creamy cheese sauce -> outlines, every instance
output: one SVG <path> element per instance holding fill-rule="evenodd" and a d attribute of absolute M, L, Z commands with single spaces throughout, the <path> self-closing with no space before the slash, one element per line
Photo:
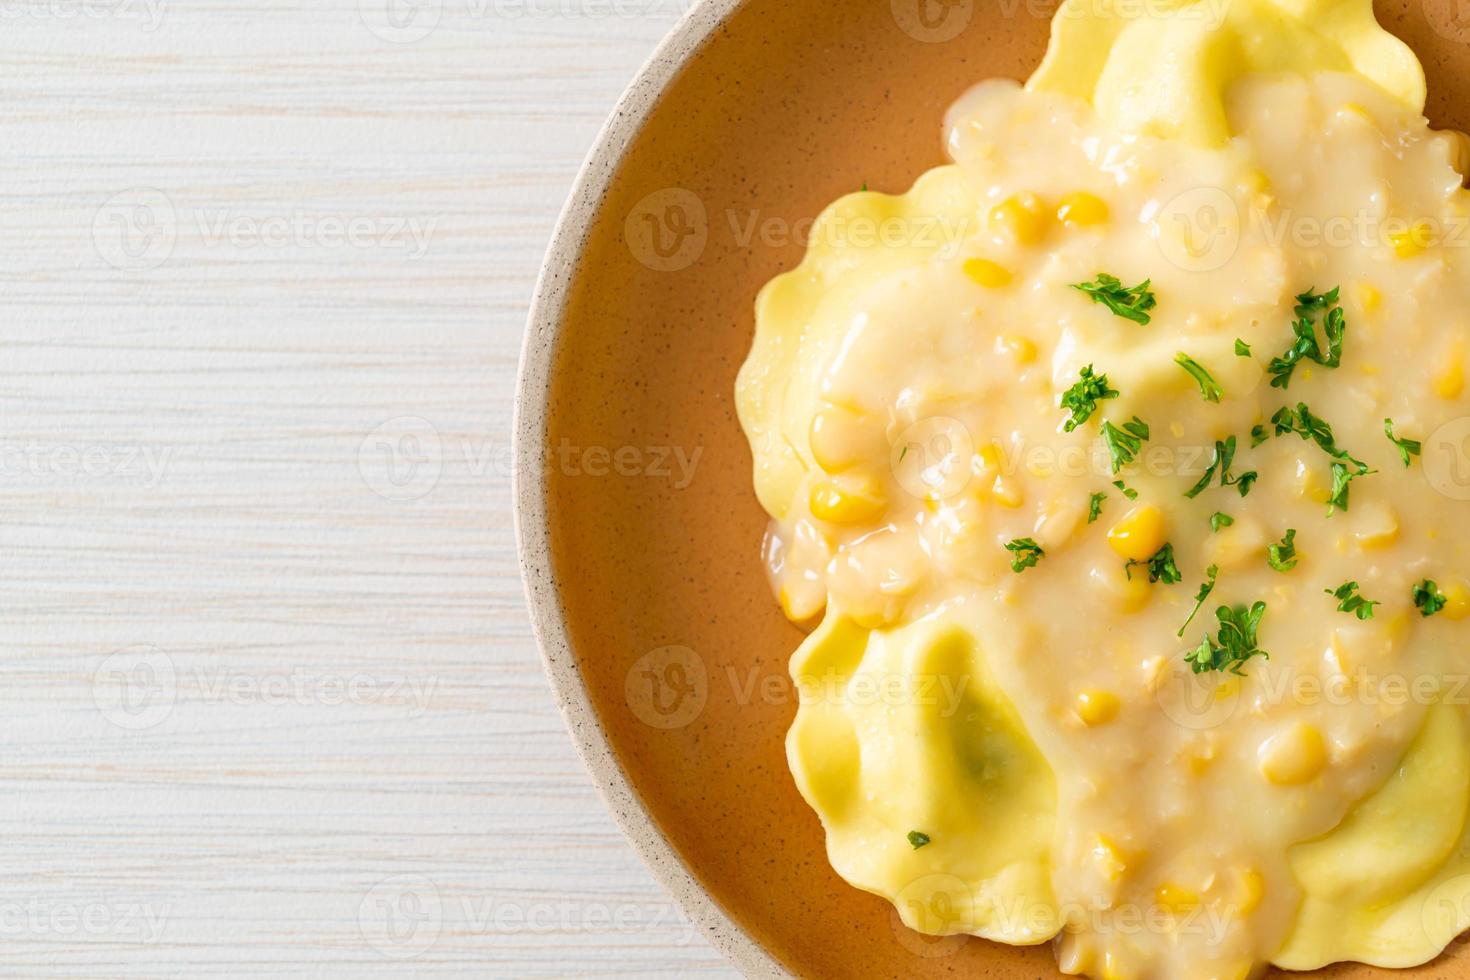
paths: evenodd
<path fill-rule="evenodd" d="M 1221 91 L 1226 143 L 1129 133 L 1074 95 L 1004 82 L 982 83 L 951 110 L 947 137 L 954 165 L 927 174 L 908 195 L 853 194 L 822 216 L 809 260 L 762 295 L 758 344 L 741 377 L 740 412 L 755 449 L 757 492 L 774 519 L 765 550 L 775 589 L 792 619 L 820 624 L 792 662 L 803 701 L 788 746 L 798 785 L 825 822 L 833 866 L 852 883 L 891 898 L 911 928 L 1030 944 L 1054 939 L 1063 971 L 1116 978 L 1244 978 L 1267 962 L 1302 970 L 1349 958 L 1398 967 L 1429 960 L 1470 921 L 1465 625 L 1470 603 L 1458 456 L 1470 331 L 1470 196 L 1462 188 L 1464 137 L 1431 131 L 1417 109 L 1356 70 L 1243 73 Z M 1346 325 L 1337 367 L 1302 359 L 1286 387 L 1272 386 L 1271 360 L 1291 348 L 1298 295 L 1333 290 Z M 1220 630 L 1216 608 L 1263 604 L 1255 655 L 1232 671 L 1194 671 L 1185 655 Z M 1301 405 L 1331 427 L 1333 445 L 1369 469 L 1336 495 L 1330 448 L 1272 422 Z M 1147 324 L 1117 315 L 1076 287 L 1107 273 L 1128 287 L 1148 281 Z M 1070 432 L 1061 399 L 1089 367 L 1115 391 Z M 1117 469 L 1100 426 L 1139 419 L 1150 431 L 1132 459 Z M 1226 440 L 1236 440 L 1228 474 L 1208 486 L 1189 497 Z M 1424 448 L 1405 463 L 1383 423 Z M 1338 607 L 1351 595 L 1375 601 L 1370 619 Z M 1218 401 L 1178 361 L 1182 353 L 1219 388 Z M 1173 567 L 1152 583 L 1149 562 L 1168 545 Z M 1307 314 L 1325 351 L 1324 310 Z M 1432 580 L 1431 616 L 1414 597 Z"/>

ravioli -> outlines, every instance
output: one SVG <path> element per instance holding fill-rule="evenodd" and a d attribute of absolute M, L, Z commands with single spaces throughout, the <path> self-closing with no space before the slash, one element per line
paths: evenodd
<path fill-rule="evenodd" d="M 1427 127 L 1419 61 L 1374 22 L 1370 3 L 1219 0 L 1138 5 L 1069 1 L 1059 10 L 1046 60 L 1027 84 L 984 82 L 952 109 L 945 134 L 953 164 L 924 174 L 907 194 L 851 193 L 819 216 L 805 261 L 761 292 L 754 345 L 737 384 L 738 415 L 753 448 L 755 493 L 773 519 L 765 550 L 778 598 L 793 621 L 819 623 L 790 664 L 802 699 L 786 745 L 794 779 L 826 830 L 829 861 L 850 884 L 890 899 L 909 929 L 1028 945 L 1054 939 L 1062 972 L 1126 980 L 1248 977 L 1268 963 L 1303 971 L 1346 960 L 1399 968 L 1429 961 L 1470 923 L 1470 760 L 1462 659 L 1470 608 L 1470 560 L 1460 535 L 1470 350 L 1470 196 L 1464 189 L 1466 138 Z"/>

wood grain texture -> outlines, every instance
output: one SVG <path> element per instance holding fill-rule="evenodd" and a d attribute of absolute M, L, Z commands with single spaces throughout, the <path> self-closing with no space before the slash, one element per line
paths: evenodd
<path fill-rule="evenodd" d="M 0 656 L 0 974 L 8 976 L 735 976 L 656 887 L 606 813 L 573 751 L 543 677 L 523 603 L 511 531 L 509 434 L 515 369 L 532 281 L 571 179 L 617 94 L 681 11 L 682 0 L 391 0 L 95 0 L 0 0 L 0 536 L 4 641 Z"/>

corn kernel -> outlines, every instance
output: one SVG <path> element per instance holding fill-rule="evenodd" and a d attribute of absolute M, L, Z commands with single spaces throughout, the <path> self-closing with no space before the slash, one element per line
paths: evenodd
<path fill-rule="evenodd" d="M 1008 198 L 990 211 L 990 224 L 1007 232 L 1018 243 L 1024 245 L 1035 245 L 1045 237 L 1048 217 L 1041 199 L 1032 193 L 1026 192 Z"/>
<path fill-rule="evenodd" d="M 1075 709 L 1078 716 L 1087 726 L 1096 726 L 1104 724 L 1116 718 L 1121 706 L 1119 698 L 1110 692 L 1097 690 L 1087 690 L 1079 693 L 1076 698 Z"/>
<path fill-rule="evenodd" d="M 991 494 L 994 500 L 1001 505 L 1011 509 L 1017 509 L 1023 505 L 1025 498 L 1024 492 L 1019 482 L 1006 476 L 997 476 L 992 487 Z"/>
<path fill-rule="evenodd" d="M 1269 738 L 1261 747 L 1259 755 L 1260 770 L 1265 778 L 1274 785 L 1291 786 L 1306 783 L 1320 774 L 1327 764 L 1327 747 L 1322 735 L 1314 726 L 1298 724 Z"/>
<path fill-rule="evenodd" d="M 1063 224 L 1074 227 L 1098 225 L 1108 220 L 1109 212 L 1107 204 L 1097 196 L 1087 192 L 1073 192 L 1064 196 L 1059 203 L 1056 216 Z"/>
<path fill-rule="evenodd" d="M 1450 346 L 1450 350 L 1432 380 L 1434 393 L 1443 400 L 1455 400 L 1463 393 L 1465 385 L 1464 356 L 1463 343 L 1457 342 Z"/>
<path fill-rule="evenodd" d="M 1188 889 L 1173 883 L 1166 883 L 1159 886 L 1156 891 L 1155 897 L 1158 904 L 1167 910 L 1177 913 L 1186 912 L 1200 905 L 1200 898 L 1198 894 Z"/>
<path fill-rule="evenodd" d="M 1239 183 L 1240 188 L 1248 193 L 1256 194 L 1265 192 L 1270 187 L 1269 179 L 1265 173 L 1256 167 L 1244 173 Z"/>
<path fill-rule="evenodd" d="M 1235 524 L 1207 537 L 1204 542 L 1206 562 L 1224 569 L 1236 568 L 1261 561 L 1268 544 L 1264 530 L 1256 521 L 1247 517 L 1238 517 Z"/>
<path fill-rule="evenodd" d="M 1399 258 L 1408 259 L 1418 256 L 1434 243 L 1434 227 L 1427 222 L 1419 221 L 1410 226 L 1406 231 L 1392 233 L 1388 236 L 1389 242 Z"/>
<path fill-rule="evenodd" d="M 1152 505 L 1140 505 L 1129 511 L 1108 533 L 1108 543 L 1118 555 L 1129 560 L 1142 562 L 1153 556 L 1166 542 L 1164 518 L 1158 508 Z"/>
<path fill-rule="evenodd" d="M 1295 462 L 1295 489 L 1299 497 L 1325 504 L 1331 495 L 1330 487 L 1322 480 L 1323 474 L 1316 462 L 1300 455 Z"/>
<path fill-rule="evenodd" d="M 1197 777 L 1203 775 L 1213 764 L 1216 758 L 1216 751 L 1213 744 L 1194 745 L 1184 753 L 1183 758 L 1190 773 Z"/>
<path fill-rule="evenodd" d="M 1265 880 L 1263 875 L 1255 869 L 1246 869 L 1241 872 L 1236 904 L 1238 912 L 1242 914 L 1248 914 L 1258 908 L 1265 894 Z"/>
<path fill-rule="evenodd" d="M 978 460 L 983 468 L 989 470 L 999 469 L 1003 460 L 1003 454 L 1001 449 L 995 442 L 990 442 L 980 448 L 978 455 Z"/>
<path fill-rule="evenodd" d="M 1034 537 L 1047 549 L 1058 549 L 1075 535 L 1081 526 L 1086 512 L 1084 504 L 1081 498 L 1074 494 L 1065 496 L 1054 497 L 1046 504 L 1038 521 Z"/>
<path fill-rule="evenodd" d="M 1359 283 L 1356 290 L 1358 302 L 1364 312 L 1375 312 L 1381 304 L 1382 296 L 1381 291 L 1370 283 Z"/>
<path fill-rule="evenodd" d="M 813 417 L 809 432 L 809 445 L 814 459 L 822 469 L 831 474 L 840 473 L 856 465 L 868 456 L 865 438 L 868 434 L 857 417 L 847 410 L 830 406 L 817 412 Z"/>
<path fill-rule="evenodd" d="M 819 483 L 813 486 L 809 495 L 809 507 L 812 515 L 821 520 L 835 524 L 856 524 L 872 521 L 882 514 L 886 506 L 886 501 L 880 487 L 870 478 L 843 485 L 833 481 Z"/>
<path fill-rule="evenodd" d="M 996 347 L 1000 353 L 1007 354 L 1014 358 L 1019 364 L 1029 364 L 1035 362 L 1038 356 L 1038 350 L 1036 344 L 1027 338 L 1014 335 L 1003 335 L 997 338 Z"/>
<path fill-rule="evenodd" d="M 1121 613 L 1132 614 L 1143 609 L 1151 599 L 1155 590 L 1149 585 L 1146 575 L 1135 575 L 1129 578 L 1122 565 L 1110 564 L 1092 568 L 1089 573 L 1090 582 L 1094 588 L 1114 601 Z"/>
<path fill-rule="evenodd" d="M 1128 861 L 1123 851 L 1108 837 L 1100 834 L 1096 838 L 1096 843 L 1091 853 L 1105 876 L 1111 881 L 1119 881 L 1128 867 Z"/>
<path fill-rule="evenodd" d="M 1372 501 L 1353 509 L 1357 517 L 1357 526 L 1353 536 L 1361 549 L 1380 549 L 1389 547 L 1399 539 L 1400 528 L 1396 513 L 1389 505 L 1381 501 Z"/>
<path fill-rule="evenodd" d="M 988 259 L 982 258 L 972 258 L 965 262 L 963 268 L 967 277 L 980 286 L 991 289 L 1000 288 L 1010 284 L 1013 280 L 1013 275 L 1008 269 Z"/>
<path fill-rule="evenodd" d="M 1442 590 L 1447 601 L 1443 609 L 1444 615 L 1453 621 L 1461 621 L 1470 616 L 1470 586 L 1465 581 L 1457 579 L 1446 585 Z"/>

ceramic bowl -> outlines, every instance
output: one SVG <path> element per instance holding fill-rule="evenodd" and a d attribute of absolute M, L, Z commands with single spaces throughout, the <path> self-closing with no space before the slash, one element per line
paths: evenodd
<path fill-rule="evenodd" d="M 1058 977 L 1049 948 L 1013 949 L 963 937 L 933 939 L 904 929 L 888 902 L 849 887 L 828 867 L 820 823 L 796 793 L 785 764 L 783 738 L 797 706 L 785 663 L 803 635 L 783 619 L 758 556 L 766 521 L 751 490 L 751 457 L 736 420 L 732 390 L 752 336 L 754 297 L 767 280 L 800 262 L 810 220 L 838 196 L 863 186 L 897 193 L 942 159 L 942 113 L 967 87 L 990 76 L 1026 77 L 1042 54 L 1055 0 L 709 0 L 695 6 L 633 83 L 597 142 L 558 228 L 539 284 L 526 342 L 518 396 L 518 528 L 529 597 L 547 667 L 571 731 L 597 783 L 634 844 L 691 917 L 748 976 L 1039 978 Z M 1384 25 L 1411 43 L 1429 69 L 1432 121 L 1466 129 L 1470 117 L 1470 29 L 1454 0 L 1379 4 Z M 1450 955 L 1412 974 L 1470 977 L 1470 958 Z M 1320 976 L 1389 976 L 1389 972 L 1344 965 Z"/>

